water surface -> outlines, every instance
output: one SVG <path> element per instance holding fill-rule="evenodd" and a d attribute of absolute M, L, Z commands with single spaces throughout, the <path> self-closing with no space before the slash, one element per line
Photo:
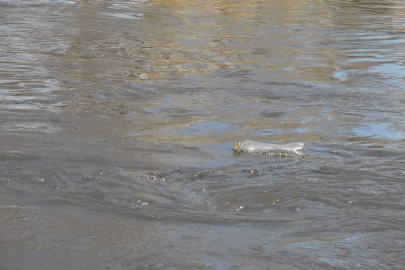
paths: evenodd
<path fill-rule="evenodd" d="M 168 1 L 66 1 L 60 0 L 10 1 L 0 0 L 0 227 L 0 269 L 9 269 L 83 269 L 402 269 L 404 265 L 405 229 L 404 170 L 405 150 L 405 97 L 404 93 L 405 63 L 405 4 L 401 1 L 321 1 L 315 0 L 293 1 Z M 295 158 L 231 152 L 233 143 L 246 140 L 277 143 L 305 142 L 304 157 Z"/>

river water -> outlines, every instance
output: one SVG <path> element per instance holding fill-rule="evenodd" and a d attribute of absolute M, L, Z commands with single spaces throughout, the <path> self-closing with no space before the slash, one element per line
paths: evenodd
<path fill-rule="evenodd" d="M 405 5 L 404 1 L 276 0 L 193 1 L 177 0 L 97 0 L 93 1 L 35 0 L 0 0 L 0 269 L 371 269 L 402 269 L 405 265 L 405 123 Z M 232 152 L 232 144 L 245 140 L 276 143 L 304 142 L 305 146 L 303 157 L 285 157 Z"/>

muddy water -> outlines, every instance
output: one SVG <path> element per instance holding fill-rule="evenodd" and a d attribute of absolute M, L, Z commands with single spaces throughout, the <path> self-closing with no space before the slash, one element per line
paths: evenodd
<path fill-rule="evenodd" d="M 0 269 L 377 269 L 400 269 L 404 268 L 405 228 L 405 143 L 405 86 L 405 4 L 401 1 L 251 1 L 103 1 L 0 0 Z M 277 143 L 305 142 L 304 156 L 295 158 L 231 152 L 233 143 L 246 140 Z"/>

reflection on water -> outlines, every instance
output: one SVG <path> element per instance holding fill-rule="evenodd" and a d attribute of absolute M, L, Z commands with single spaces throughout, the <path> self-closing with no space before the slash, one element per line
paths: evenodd
<path fill-rule="evenodd" d="M 404 139 L 404 135 L 403 131 L 397 131 L 397 132 L 385 124 L 371 124 L 370 126 L 360 127 L 354 128 L 354 132 L 360 136 L 372 136 L 386 138 L 393 140 L 402 140 Z"/>
<path fill-rule="evenodd" d="M 180 0 L 120 1 L 0 1 L 0 225 L 6 233 L 0 236 L 0 269 L 28 268 L 34 262 L 44 262 L 43 268 L 109 268 L 120 269 L 149 268 L 211 268 L 296 269 L 355 268 L 366 269 L 401 268 L 404 258 L 401 251 L 405 243 L 403 225 L 404 131 L 404 60 L 405 5 L 400 1 L 252 1 L 184 1 Z M 246 140 L 278 143 L 305 142 L 304 157 L 292 158 L 244 153 L 233 155 L 232 143 Z"/>

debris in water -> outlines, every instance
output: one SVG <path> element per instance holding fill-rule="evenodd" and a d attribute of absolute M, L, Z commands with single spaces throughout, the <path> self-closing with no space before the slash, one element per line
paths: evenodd
<path fill-rule="evenodd" d="M 252 174 L 255 174 L 259 171 L 256 169 L 250 169 L 246 170 L 243 170 L 243 172 L 244 172 Z"/>

